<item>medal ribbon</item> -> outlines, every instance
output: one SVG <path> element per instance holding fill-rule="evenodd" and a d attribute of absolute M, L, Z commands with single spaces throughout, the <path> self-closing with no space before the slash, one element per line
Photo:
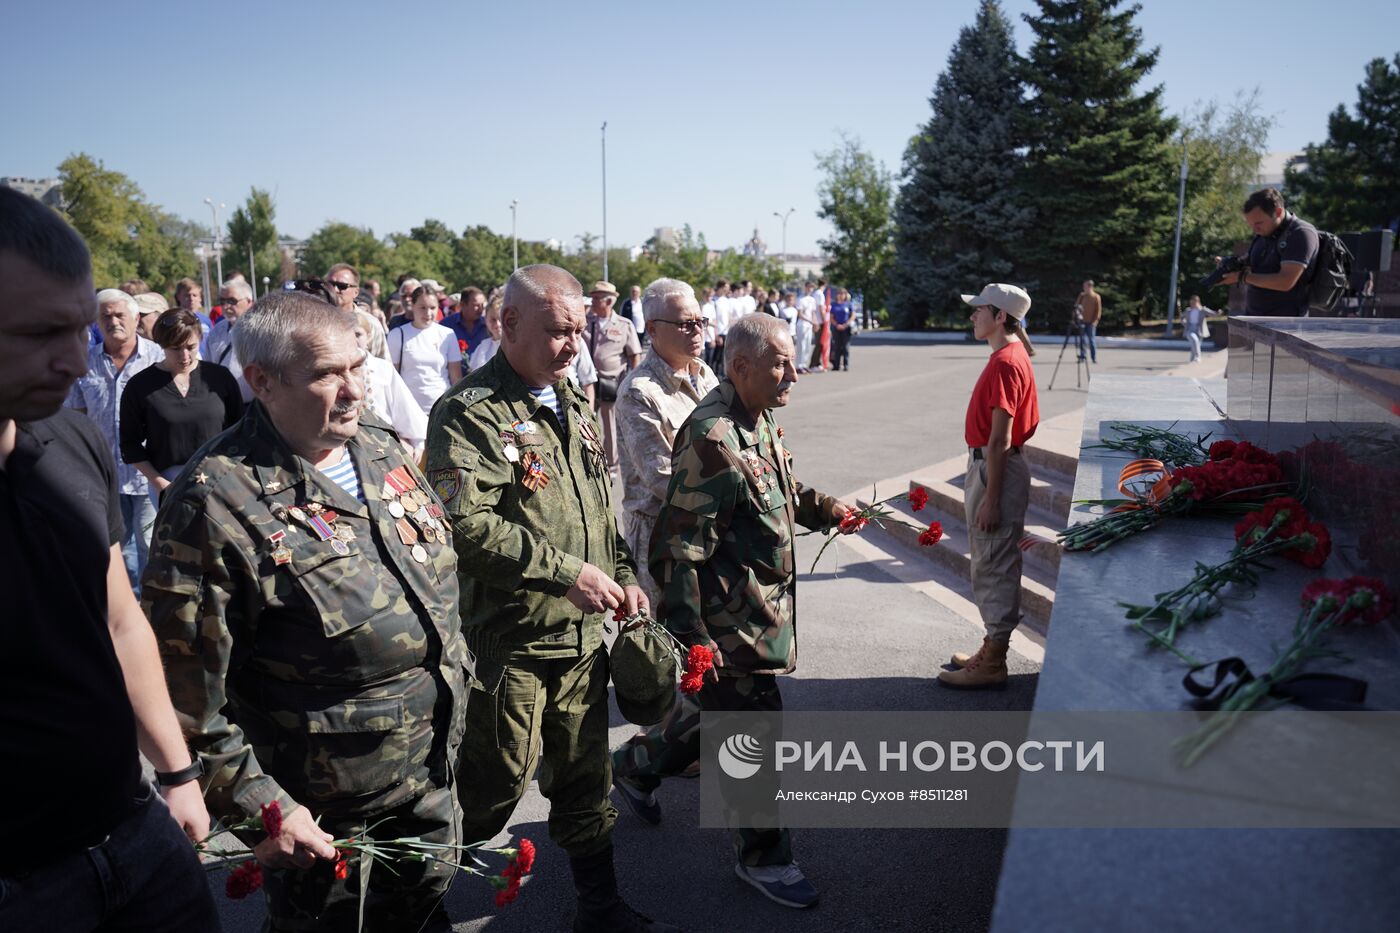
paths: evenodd
<path fill-rule="evenodd" d="M 1146 508 L 1159 509 L 1161 504 L 1171 494 L 1170 472 L 1162 461 L 1149 458 L 1132 460 L 1120 473 L 1118 491 L 1133 501 L 1112 508 L 1111 513 L 1138 510 Z"/>

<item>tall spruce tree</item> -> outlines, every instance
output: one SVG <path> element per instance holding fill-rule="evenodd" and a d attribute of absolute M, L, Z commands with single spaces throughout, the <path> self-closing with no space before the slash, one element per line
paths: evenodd
<path fill-rule="evenodd" d="M 1034 296 L 1056 326 L 1068 321 L 1081 280 L 1091 278 L 1105 296 L 1105 317 L 1111 321 L 1152 309 L 1148 296 L 1162 290 L 1163 283 L 1152 281 L 1153 259 L 1166 250 L 1174 218 L 1175 166 L 1166 146 L 1177 124 L 1162 111 L 1160 86 L 1138 92 L 1157 60 L 1158 49 L 1143 50 L 1141 32 L 1134 21 L 1140 5 L 1123 6 L 1122 0 L 1037 0 L 1039 14 L 1024 16 L 1036 36 L 1022 69 L 1030 95 L 1023 113 L 1024 139 L 1029 146 L 1023 188 L 1035 211 L 1034 234 L 1025 239 L 1016 257 L 1020 274 L 1037 281 Z"/>
<path fill-rule="evenodd" d="M 1291 206 L 1307 219 L 1330 230 L 1363 230 L 1378 226 L 1392 227 L 1400 216 L 1400 52 L 1389 62 L 1379 57 L 1366 64 L 1364 82 L 1359 87 L 1354 117 L 1342 104 L 1329 116 L 1327 141 L 1306 147 L 1303 165 L 1288 167 L 1285 182 Z"/>
<path fill-rule="evenodd" d="M 962 28 L 931 96 L 932 118 L 907 145 L 895 215 L 896 260 L 891 271 L 891 309 L 896 326 L 916 329 L 949 317 L 962 318 L 959 293 L 975 292 L 988 281 L 1015 281 L 1014 252 L 1030 223 L 1031 211 L 1022 204 L 1015 187 L 1022 163 L 1015 118 L 1023 97 L 1011 25 L 997 0 L 983 0 L 973 25 Z"/>

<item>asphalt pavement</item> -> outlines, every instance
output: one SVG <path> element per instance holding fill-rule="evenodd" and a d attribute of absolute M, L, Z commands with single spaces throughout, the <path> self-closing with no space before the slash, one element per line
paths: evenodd
<path fill-rule="evenodd" d="M 795 858 L 823 895 L 819 906 L 799 912 L 772 904 L 735 877 L 726 831 L 698 828 L 698 781 L 673 778 L 657 792 L 665 815 L 659 828 L 644 824 L 622 807 L 613 839 L 623 895 L 639 910 L 692 931 L 824 931 L 885 930 L 978 931 L 988 926 L 1006 834 L 1004 830 L 799 830 L 794 833 Z M 964 693 L 939 688 L 932 678 L 953 651 L 975 648 L 981 635 L 969 622 L 886 571 L 884 558 L 861 562 L 855 550 L 839 543 L 813 574 L 806 574 L 821 540 L 814 536 L 798 539 L 798 671 L 781 681 L 786 708 L 810 710 L 1028 710 L 1033 699 L 1039 667 L 1012 653 L 1010 687 L 1006 692 Z M 965 403 L 988 354 L 985 344 L 867 344 L 853 342 L 852 371 L 801 376 L 790 405 L 778 413 L 799 480 L 838 497 L 869 489 L 871 484 L 955 456 L 962 450 Z M 456 931 L 527 931 L 568 929 L 574 898 L 566 856 L 547 838 L 548 805 L 533 782 L 506 832 L 534 840 L 540 849 L 535 869 L 516 903 L 497 911 L 490 886 L 478 879 L 460 876 L 446 902 Z M 1075 387 L 1074 347 L 1066 351 L 1052 392 L 1047 389 L 1061 346 L 1042 344 L 1034 360 L 1043 419 L 1084 407 L 1088 386 Z M 1160 373 L 1184 365 L 1187 355 L 1174 348 L 1104 350 L 1091 373 Z M 221 875 L 213 877 L 229 931 L 255 930 L 263 912 L 259 902 L 225 903 Z M 611 737 L 614 748 L 636 731 L 613 708 Z"/>

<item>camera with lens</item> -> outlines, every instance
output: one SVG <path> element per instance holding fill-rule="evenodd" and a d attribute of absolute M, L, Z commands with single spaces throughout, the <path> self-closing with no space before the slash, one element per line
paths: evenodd
<path fill-rule="evenodd" d="M 1206 290 L 1218 284 L 1226 274 L 1249 268 L 1247 261 L 1244 257 L 1234 256 L 1227 256 L 1222 259 L 1214 271 L 1199 280 L 1198 285 L 1199 290 Z"/>

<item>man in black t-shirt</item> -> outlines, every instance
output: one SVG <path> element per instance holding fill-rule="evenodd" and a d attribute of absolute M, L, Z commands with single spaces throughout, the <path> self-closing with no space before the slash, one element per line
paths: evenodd
<path fill-rule="evenodd" d="M 1306 316 L 1308 312 L 1308 295 L 1319 246 L 1318 232 L 1313 225 L 1286 211 L 1282 196 L 1276 189 L 1266 188 L 1250 194 L 1243 206 L 1244 218 L 1255 234 L 1249 249 L 1246 269 L 1223 277 L 1221 281 L 1228 285 L 1241 280 L 1247 284 L 1245 313 L 1249 315 Z"/>
<path fill-rule="evenodd" d="M 88 253 L 79 236 L 51 209 L 10 189 L 0 188 L 0 591 L 6 601 L 0 619 L 0 840 L 0 930 L 115 931 L 202 931 L 220 928 L 209 890 L 190 840 L 207 836 L 209 823 L 195 769 L 170 702 L 154 636 L 134 597 L 119 550 L 123 532 L 113 461 L 107 444 L 86 417 L 60 407 L 86 365 L 87 333 L 97 314 Z M 162 802 L 142 777 L 138 746 L 156 768 Z"/>

